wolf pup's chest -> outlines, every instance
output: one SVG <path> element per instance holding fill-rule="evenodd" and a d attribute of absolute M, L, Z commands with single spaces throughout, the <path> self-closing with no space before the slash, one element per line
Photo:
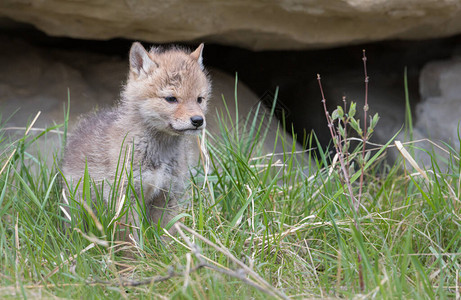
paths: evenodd
<path fill-rule="evenodd" d="M 183 150 L 182 143 L 178 143 L 173 145 L 156 143 L 143 138 L 136 144 L 137 152 L 135 156 L 135 163 L 139 163 L 139 168 L 136 173 L 142 180 L 144 191 L 148 185 L 150 189 L 175 192 L 181 190 L 184 185 L 183 180 L 186 165 L 185 158 L 181 149 Z"/>

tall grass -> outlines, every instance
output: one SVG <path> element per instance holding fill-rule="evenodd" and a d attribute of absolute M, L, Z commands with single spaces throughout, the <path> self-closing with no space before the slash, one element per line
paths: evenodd
<path fill-rule="evenodd" d="M 182 208 L 180 234 L 165 239 L 166 233 L 155 224 L 143 223 L 140 227 L 140 242 L 136 245 L 127 242 L 116 233 L 125 229 L 124 217 L 130 208 L 142 211 L 143 200 L 121 201 L 134 197 L 129 168 L 121 168 L 108 205 L 104 205 L 99 188 L 91 180 L 91 174 L 85 174 L 82 181 L 88 202 L 85 207 L 72 190 L 66 194 L 67 207 L 62 192 L 65 182 L 60 179 L 59 161 L 60 151 L 56 150 L 54 164 L 46 164 L 45 156 L 35 150 L 33 145 L 67 124 L 52 127 L 37 135 L 37 131 L 30 131 L 15 139 L 8 138 L 2 130 L 0 189 L 0 297 L 49 298 L 126 298 L 157 297 L 194 299 L 257 298 L 292 298 L 345 297 L 422 299 L 427 298 L 460 298 L 461 232 L 460 203 L 460 150 L 447 147 L 449 168 L 443 173 L 435 158 L 426 178 L 411 170 L 404 172 L 401 160 L 390 166 L 384 159 L 385 149 L 378 155 L 371 156 L 369 164 L 365 166 L 361 201 L 357 211 L 352 206 L 338 167 L 329 160 L 329 149 L 324 149 L 311 137 L 311 146 L 317 147 L 317 153 L 295 154 L 295 144 L 283 154 L 268 153 L 263 146 L 265 135 L 262 120 L 251 115 L 234 117 L 225 110 L 219 114 L 220 135 L 208 138 L 207 148 L 211 166 L 206 177 L 200 163 L 185 196 L 187 205 Z M 69 208 L 71 220 L 62 212 L 61 205 Z M 127 157 L 120 156 L 120 166 L 127 166 Z M 363 284 L 361 289 L 358 274 L 362 266 Z M 360 186 L 352 181 L 353 192 L 358 193 Z M 360 232 L 354 224 L 355 219 L 360 220 Z M 361 149 L 349 155 L 361 155 Z M 357 259 L 357 252 L 362 257 L 361 264 Z"/>

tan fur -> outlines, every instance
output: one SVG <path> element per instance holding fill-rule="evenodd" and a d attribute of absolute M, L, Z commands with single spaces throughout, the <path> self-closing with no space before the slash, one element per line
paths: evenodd
<path fill-rule="evenodd" d="M 141 176 L 147 215 L 153 224 L 157 224 L 162 216 L 161 225 L 166 225 L 176 214 L 177 201 L 183 192 L 188 170 L 188 158 L 192 145 L 190 139 L 206 126 L 205 115 L 212 87 L 202 64 L 203 43 L 192 54 L 177 48 L 165 50 L 154 48 L 148 52 L 138 43 L 134 43 L 130 52 L 130 70 L 126 84 L 121 94 L 120 104 L 112 109 L 93 114 L 82 120 L 69 138 L 63 163 L 63 175 L 75 185 L 83 175 L 86 161 L 91 178 L 97 182 L 106 181 L 105 201 L 109 196 L 109 187 L 115 178 L 118 159 L 122 148 L 122 158 L 127 149 L 133 147 L 133 171 L 136 190 L 139 197 L 141 192 L 140 183 Z M 129 221 L 138 226 L 141 218 L 134 214 L 129 216 Z M 203 123 L 200 127 L 190 118 L 203 119 Z M 175 97 L 178 102 L 167 101 L 168 97 Z M 198 102 L 198 97 L 203 97 L 202 103 Z"/>

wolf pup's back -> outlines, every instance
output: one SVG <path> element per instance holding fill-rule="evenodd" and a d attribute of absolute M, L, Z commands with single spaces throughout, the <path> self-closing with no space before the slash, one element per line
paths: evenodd
<path fill-rule="evenodd" d="M 141 192 L 140 178 L 142 178 L 142 189 L 146 206 L 146 214 L 152 223 L 164 226 L 176 215 L 177 200 L 183 193 L 186 178 L 191 147 L 190 139 L 206 126 L 205 114 L 207 109 L 207 103 L 211 93 L 211 84 L 202 63 L 203 43 L 192 53 L 179 48 L 164 49 L 156 48 L 146 51 L 140 43 L 134 43 L 131 48 L 129 57 L 130 67 L 127 82 L 122 91 L 120 101 L 116 107 L 90 115 L 81 121 L 69 137 L 63 161 L 63 173 L 70 185 L 74 187 L 83 176 L 86 163 L 91 178 L 97 182 L 105 181 L 104 187 L 109 188 L 114 180 L 121 152 L 122 157 L 133 149 L 129 159 L 133 158 L 132 162 L 135 187 L 139 197 Z M 133 212 L 129 216 L 129 222 L 136 226 L 140 224 L 140 216 Z M 106 202 L 111 190 L 105 190 L 104 194 Z"/>

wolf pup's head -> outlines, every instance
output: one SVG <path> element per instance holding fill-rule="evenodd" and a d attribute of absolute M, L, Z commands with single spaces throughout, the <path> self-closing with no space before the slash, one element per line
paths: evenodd
<path fill-rule="evenodd" d="M 122 104 L 128 109 L 140 117 L 147 126 L 154 131 L 160 131 L 175 135 L 199 133 L 206 125 L 205 115 L 207 108 L 207 103 L 211 93 L 211 84 L 202 63 L 202 53 L 204 45 L 202 44 L 194 51 L 190 53 L 178 48 L 167 50 L 152 48 L 148 53 L 140 43 L 134 42 L 131 48 L 129 57 L 130 69 L 128 80 L 122 95 Z"/>

